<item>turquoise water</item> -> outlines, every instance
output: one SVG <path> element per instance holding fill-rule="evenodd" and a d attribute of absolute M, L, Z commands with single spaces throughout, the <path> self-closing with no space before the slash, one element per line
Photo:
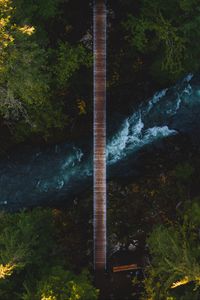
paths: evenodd
<path fill-rule="evenodd" d="M 0 207 L 6 209 L 16 209 L 31 206 L 35 206 L 48 203 L 48 201 L 55 203 L 60 200 L 65 201 L 83 190 L 87 183 L 91 185 L 92 181 L 92 157 L 87 150 L 81 149 L 75 145 L 63 144 L 50 147 L 44 150 L 38 149 L 20 149 L 19 151 L 0 161 Z M 158 92 L 150 99 L 141 104 L 137 109 L 133 109 L 133 113 L 125 119 L 119 126 L 118 130 L 108 139 L 107 146 L 107 163 L 108 169 L 114 166 L 119 166 L 124 159 L 128 162 L 139 150 L 169 136 L 185 133 L 192 135 L 198 138 L 200 131 L 200 77 L 189 74 L 175 86 Z M 91 144 L 91 154 L 92 152 L 92 142 Z"/>

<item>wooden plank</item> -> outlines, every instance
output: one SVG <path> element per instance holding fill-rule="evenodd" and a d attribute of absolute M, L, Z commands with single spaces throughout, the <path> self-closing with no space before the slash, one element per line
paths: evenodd
<path fill-rule="evenodd" d="M 119 272 L 133 270 L 141 269 L 142 268 L 137 266 L 139 265 L 135 264 L 131 264 L 129 265 L 125 265 L 113 267 L 113 272 L 116 273 L 114 272 Z"/>

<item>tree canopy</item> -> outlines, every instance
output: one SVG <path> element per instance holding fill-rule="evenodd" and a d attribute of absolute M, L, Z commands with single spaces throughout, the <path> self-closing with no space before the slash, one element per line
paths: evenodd
<path fill-rule="evenodd" d="M 59 5 L 63 1 L 48 1 L 48 5 L 45 1 L 32 2 L 4 0 L 0 2 L 0 18 L 1 22 L 0 33 L 0 45 L 1 49 L 0 60 L 0 113 L 4 124 L 7 125 L 17 138 L 22 139 L 29 136 L 33 133 L 39 133 L 45 136 L 49 136 L 51 128 L 61 128 L 65 127 L 72 117 L 70 113 L 77 105 L 75 100 L 74 105 L 70 100 L 72 107 L 66 110 L 67 105 L 66 97 L 70 98 L 70 87 L 73 81 L 73 76 L 83 67 L 90 70 L 92 57 L 91 51 L 87 49 L 81 41 L 77 40 L 71 44 L 60 36 L 51 43 L 51 32 L 48 31 L 47 22 L 51 22 L 53 18 L 58 18 L 63 13 Z M 65 31 L 64 27 L 61 31 Z"/>
<path fill-rule="evenodd" d="M 124 24 L 127 31 L 127 37 L 132 47 L 137 50 L 139 54 L 147 55 L 152 58 L 151 71 L 156 73 L 155 74 L 163 72 L 167 75 L 177 78 L 186 72 L 195 71 L 199 69 L 199 53 L 197 44 L 200 38 L 199 29 L 199 2 L 186 0 L 168 1 L 152 0 L 154 1 L 142 0 L 138 6 L 136 11 L 132 10 Z"/>
<path fill-rule="evenodd" d="M 155 227 L 147 241 L 149 245 L 152 258 L 151 264 L 147 269 L 147 276 L 144 282 L 145 282 L 146 294 L 143 298 L 164 300 L 165 299 L 198 299 L 200 292 L 200 269 L 199 260 L 200 250 L 199 236 L 200 214 L 200 207 L 199 202 L 193 202 L 186 210 L 183 216 L 177 221 L 168 226 L 164 225 Z"/>
<path fill-rule="evenodd" d="M 50 209 L 38 209 L 30 211 L 25 211 L 13 214 L 1 212 L 0 217 L 1 222 L 0 229 L 0 298 L 7 300 L 12 298 L 16 299 L 33 300 L 74 300 L 78 299 L 83 300 L 93 300 L 97 299 L 98 294 L 97 290 L 93 287 L 91 276 L 87 270 L 75 265 L 76 260 L 71 260 L 67 253 L 72 251 L 74 238 L 77 246 L 78 240 L 77 236 L 68 241 L 61 239 L 62 235 L 61 232 L 66 230 L 66 223 L 70 224 L 70 217 L 63 213 L 58 213 Z M 64 218 L 60 218 L 63 214 Z M 66 251 L 65 247 L 69 248 Z"/>

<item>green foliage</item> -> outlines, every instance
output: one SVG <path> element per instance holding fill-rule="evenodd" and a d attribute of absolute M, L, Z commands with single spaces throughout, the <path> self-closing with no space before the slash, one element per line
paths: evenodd
<path fill-rule="evenodd" d="M 61 88 L 68 87 L 70 79 L 74 74 L 81 66 L 91 67 L 92 63 L 92 55 L 81 45 L 75 46 L 73 47 L 69 45 L 70 44 L 66 42 L 64 43 L 60 43 L 57 53 L 57 63 L 55 69 L 55 75 L 57 79 L 58 84 Z"/>
<path fill-rule="evenodd" d="M 150 299 L 166 299 L 171 296 L 176 297 L 174 299 L 187 299 L 185 294 L 190 293 L 192 299 L 192 294 L 199 293 L 200 279 L 200 268 L 199 261 L 200 257 L 199 228 L 199 221 L 200 207 L 199 203 L 195 202 L 186 211 L 183 218 L 181 218 L 180 223 L 175 223 L 169 227 L 163 226 L 156 227 L 150 235 L 148 242 L 152 258 L 152 264 L 147 269 L 147 277 L 144 282 L 147 295 Z M 190 289 L 191 284 L 195 286 L 196 291 Z M 182 294 L 182 298 L 176 298 L 178 293 Z"/>
<path fill-rule="evenodd" d="M 37 44 L 20 40 L 19 44 L 10 48 L 6 56 L 8 58 L 4 62 L 4 70 L 0 74 L 0 80 L 1 84 L 0 91 L 0 110 L 2 117 L 10 123 L 24 120 L 29 128 L 35 128 L 35 113 L 48 102 L 47 98 L 49 90 L 48 81 L 48 77 L 45 73 L 44 60 L 44 52 L 38 48 Z"/>
<path fill-rule="evenodd" d="M 97 292 L 91 283 L 91 279 L 88 272 L 84 271 L 76 274 L 72 271 L 74 267 L 72 263 L 76 264 L 76 260 L 71 261 L 66 253 L 65 246 L 70 253 L 70 243 L 63 242 L 61 232 L 65 230 L 66 221 L 69 224 L 69 220 L 58 221 L 59 218 L 56 212 L 49 209 L 35 209 L 29 212 L 25 211 L 13 214 L 1 212 L 0 217 L 0 298 L 7 300 L 13 299 L 36 300 L 43 300 L 47 299 L 56 300 L 74 300 L 78 299 L 87 300 L 93 300 L 97 299 Z"/>
<path fill-rule="evenodd" d="M 59 300 L 74 300 L 78 299 L 83 300 L 93 300 L 97 299 L 97 292 L 92 286 L 89 278 L 89 274 L 87 272 L 83 272 L 79 275 L 74 275 L 72 272 L 64 270 L 62 267 L 57 266 L 51 269 L 48 277 L 39 282 L 37 295 L 37 299 L 46 300 L 44 299 Z M 31 300 L 31 298 L 24 298 L 24 300 Z"/>
<path fill-rule="evenodd" d="M 91 65 L 92 59 L 91 53 L 78 41 L 73 45 L 66 41 L 62 42 L 59 38 L 54 39 L 52 46 L 50 42 L 52 32 L 47 31 L 49 23 L 52 25 L 58 21 L 63 22 L 59 17 L 61 14 L 60 6 L 63 2 L 62 0 L 54 1 L 51 0 L 45 1 L 1 0 L 0 5 L 0 112 L 0 117 L 4 125 L 8 126 L 12 135 L 19 141 L 23 141 L 26 138 L 34 134 L 40 135 L 46 139 L 51 135 L 54 129 L 59 129 L 60 131 L 69 124 L 73 117 L 73 111 L 77 104 L 75 98 L 74 105 L 68 98 L 74 99 L 70 93 L 70 89 L 72 82 L 72 77 L 79 72 L 82 66 L 88 69 Z"/>
<path fill-rule="evenodd" d="M 127 28 L 130 30 L 134 37 L 132 42 L 136 49 L 144 53 L 158 49 L 160 49 L 163 55 L 162 60 L 162 68 L 170 73 L 176 73 L 180 74 L 183 70 L 182 62 L 184 58 L 185 53 L 185 49 L 184 40 L 181 36 L 178 36 L 176 28 L 172 26 L 168 20 L 164 19 L 164 18 L 160 12 L 153 21 L 148 21 L 144 19 L 139 20 L 133 16 L 129 16 L 128 22 L 126 24 Z"/>
<path fill-rule="evenodd" d="M 31 23 L 39 19 L 47 20 L 51 17 L 57 16 L 58 12 L 58 8 L 59 4 L 64 0 L 45 0 L 41 1 L 37 0 L 36 1 L 32 0 L 27 2 L 26 0 L 15 0 L 14 2 L 16 9 L 16 13 L 15 17 L 19 20 L 26 20 L 26 21 Z"/>
<path fill-rule="evenodd" d="M 28 1 L 24 0 L 14 0 L 15 12 L 13 19 L 16 23 L 23 24 L 33 24 L 36 29 L 36 35 L 38 44 L 49 48 L 50 37 L 48 33 L 48 26 L 53 23 L 56 19 L 60 17 L 61 13 L 62 13 L 59 8 L 60 4 L 63 3 L 63 0 L 40 0 L 42 1 L 36 0 L 37 1 L 32 0 Z"/>
<path fill-rule="evenodd" d="M 51 211 L 46 211 L 44 212 L 36 208 L 31 214 L 25 213 L 27 212 L 18 213 L 12 216 L 5 213 L 1 213 L 0 218 L 1 222 L 0 231 L 0 262 L 4 265 L 8 264 L 13 265 L 18 269 L 23 269 L 26 265 L 33 264 L 33 263 L 39 266 L 42 264 L 44 256 L 48 255 L 52 252 L 53 248 L 53 242 L 55 231 L 53 228 L 52 217 Z M 46 240 L 46 243 L 43 241 Z"/>
<path fill-rule="evenodd" d="M 182 164 L 178 164 L 175 169 L 174 171 L 175 173 L 175 177 L 179 180 L 184 183 L 185 182 L 186 182 L 191 179 L 191 177 L 194 173 L 194 169 L 192 165 L 186 162 L 187 163 Z"/>
<path fill-rule="evenodd" d="M 141 54 L 147 54 L 152 59 L 152 72 L 160 73 L 162 71 L 175 78 L 186 72 L 199 68 L 198 60 L 199 52 L 197 49 L 197 43 L 199 43 L 200 37 L 199 29 L 200 21 L 199 14 L 200 8 L 198 0 L 192 2 L 188 0 L 182 1 L 164 1 L 156 0 L 150 1 L 144 0 L 140 2 L 138 14 L 129 14 L 127 19 L 124 23 L 124 25 L 127 30 L 127 37 L 129 40 L 131 45 Z"/>
<path fill-rule="evenodd" d="M 2 20 L 6 20 L 3 27 L 1 27 L 0 38 L 1 38 L 0 42 L 3 48 L 0 55 L 0 113 L 6 124 L 12 127 L 16 127 L 15 131 L 19 138 L 23 138 L 33 132 L 42 132 L 43 134 L 47 134 L 48 130 L 53 127 L 60 127 L 65 125 L 66 121 L 61 112 L 61 104 L 59 109 L 52 103 L 50 95 L 50 72 L 47 66 L 47 56 L 44 49 L 40 48 L 31 36 L 34 32 L 34 28 L 26 25 L 20 27 L 14 24 L 12 19 L 13 9 L 10 1 L 7 1 L 7 8 L 4 13 L 2 9 Z"/>
<path fill-rule="evenodd" d="M 13 96 L 19 99 L 24 103 L 31 106 L 36 105 L 38 106 L 45 102 L 47 97 L 49 88 L 48 85 L 48 71 L 45 67 L 45 54 L 43 50 L 38 47 L 36 43 L 25 41 L 18 40 L 19 44 L 12 48 L 9 52 L 8 58 L 4 65 L 5 71 L 6 71 L 4 85 L 7 84 L 7 88 Z"/>

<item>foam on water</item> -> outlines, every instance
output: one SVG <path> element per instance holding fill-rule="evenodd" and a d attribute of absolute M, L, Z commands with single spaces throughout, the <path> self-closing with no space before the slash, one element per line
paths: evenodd
<path fill-rule="evenodd" d="M 164 89 L 161 91 L 156 93 L 147 103 L 143 103 L 130 117 L 125 120 L 116 134 L 108 141 L 107 150 L 107 162 L 109 166 L 119 161 L 140 148 L 157 140 L 172 135 L 177 134 L 177 129 L 169 127 L 168 123 L 170 123 L 171 118 L 175 117 L 180 109 L 187 103 L 191 105 L 194 100 L 196 104 L 200 99 L 192 98 L 193 89 L 190 83 L 193 77 L 193 74 L 188 74 L 178 85 L 170 89 Z"/>
<path fill-rule="evenodd" d="M 30 204 L 36 205 L 45 199 L 51 196 L 59 198 L 59 194 L 66 195 L 74 188 L 73 182 L 76 182 L 83 186 L 83 180 L 87 180 L 92 178 L 92 157 L 81 149 L 68 144 L 54 146 L 46 150 L 36 150 L 30 154 L 24 155 L 22 150 L 10 159 L 0 161 L 0 205 L 14 205 L 22 207 Z M 196 132 L 200 123 L 200 81 L 199 77 L 193 79 L 193 75 L 189 74 L 180 82 L 175 86 L 157 93 L 150 99 L 139 106 L 132 114 L 124 120 L 116 133 L 108 140 L 106 154 L 108 167 L 118 163 L 122 160 L 127 163 L 130 156 L 143 147 L 151 144 L 163 138 L 183 132 L 191 133 Z"/>
<path fill-rule="evenodd" d="M 168 126 L 156 126 L 149 128 L 145 129 L 144 124 L 142 121 L 141 116 L 138 119 L 138 114 L 134 114 L 131 118 L 126 119 L 123 125 L 121 130 L 114 136 L 108 144 L 107 149 L 107 161 L 108 165 L 111 165 L 126 157 L 128 155 L 138 150 L 145 145 L 151 144 L 153 142 L 159 139 L 172 135 L 177 134 L 177 130 L 169 129 Z"/>

